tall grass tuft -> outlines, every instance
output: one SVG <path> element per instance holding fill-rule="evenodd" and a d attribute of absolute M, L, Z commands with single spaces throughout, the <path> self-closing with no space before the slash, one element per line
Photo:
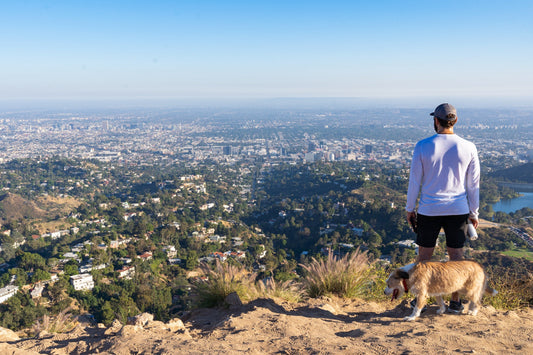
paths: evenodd
<path fill-rule="evenodd" d="M 221 263 L 217 258 L 215 268 L 211 269 L 208 264 L 202 263 L 200 266 L 205 278 L 196 282 L 193 287 L 195 292 L 194 299 L 195 303 L 200 307 L 206 307 L 223 306 L 226 298 L 231 293 L 236 292 L 241 300 L 246 301 L 252 300 L 257 293 L 255 285 L 256 274 L 246 271 L 244 267 L 233 265 L 229 263 Z"/>
<path fill-rule="evenodd" d="M 361 296 L 368 287 L 370 282 L 370 268 L 371 264 L 366 252 L 361 252 L 359 248 L 356 251 L 341 257 L 336 256 L 330 251 L 327 258 L 318 260 L 313 258 L 309 265 L 300 264 L 302 268 L 306 271 L 306 275 L 303 281 L 309 297 L 319 297 L 324 295 L 333 294 L 341 297 L 352 298 Z"/>
<path fill-rule="evenodd" d="M 259 282 L 259 288 L 262 295 L 267 298 L 277 299 L 281 299 L 288 302 L 292 303 L 296 303 L 302 300 L 303 293 L 301 289 L 297 283 L 292 280 L 288 280 L 283 282 L 279 282 L 272 278 L 268 278 L 265 282 Z"/>
<path fill-rule="evenodd" d="M 75 328 L 78 323 L 74 316 L 68 312 L 73 308 L 69 306 L 58 314 L 58 315 L 52 318 L 47 315 L 44 315 L 41 321 L 37 320 L 33 326 L 32 331 L 35 335 L 45 330 L 48 333 L 62 333 L 67 332 Z"/>

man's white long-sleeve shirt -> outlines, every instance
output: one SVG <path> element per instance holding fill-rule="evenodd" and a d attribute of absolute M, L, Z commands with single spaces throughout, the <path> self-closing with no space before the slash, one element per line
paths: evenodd
<path fill-rule="evenodd" d="M 477 150 L 474 144 L 454 134 L 437 134 L 418 142 L 415 147 L 411 164 L 410 177 L 407 198 L 406 211 L 411 212 L 415 210 L 417 198 L 420 192 L 420 199 L 418 207 L 418 213 L 429 216 L 437 216 L 469 214 L 471 218 L 478 218 L 479 206 L 479 192 L 480 168 Z"/>

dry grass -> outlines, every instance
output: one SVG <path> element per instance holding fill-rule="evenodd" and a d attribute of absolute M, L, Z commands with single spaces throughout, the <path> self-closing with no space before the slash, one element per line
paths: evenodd
<path fill-rule="evenodd" d="M 490 276 L 489 285 L 498 291 L 497 295 L 490 297 L 484 297 L 483 302 L 486 305 L 492 305 L 494 308 L 502 310 L 513 310 L 533 306 L 533 275 L 528 275 L 528 277 L 520 277 L 511 271 Z"/>
<path fill-rule="evenodd" d="M 67 332 L 75 328 L 78 323 L 76 319 L 69 312 L 73 307 L 68 307 L 60 312 L 57 316 L 53 317 L 46 315 L 43 316 L 42 321 L 37 321 L 33 326 L 32 330 L 34 334 L 38 334 L 43 331 L 50 333 L 62 333 Z"/>
<path fill-rule="evenodd" d="M 318 297 L 331 294 L 343 297 L 352 298 L 361 296 L 369 286 L 370 282 L 370 263 L 366 252 L 362 252 L 358 249 L 354 252 L 340 257 L 336 256 L 330 251 L 327 258 L 318 260 L 313 258 L 309 265 L 300 264 L 306 271 L 306 275 L 303 282 L 309 296 L 312 297 Z"/>
<path fill-rule="evenodd" d="M 303 292 L 301 289 L 299 284 L 292 280 L 288 280 L 284 282 L 278 282 L 272 278 L 268 278 L 265 282 L 259 282 L 259 286 L 261 294 L 266 298 L 279 299 L 292 303 L 296 303 L 301 301 L 303 297 Z"/>
<path fill-rule="evenodd" d="M 246 301 L 254 299 L 257 295 L 257 291 L 255 285 L 256 274 L 246 271 L 244 267 L 240 266 L 232 265 L 228 263 L 221 263 L 217 258 L 215 268 L 211 269 L 208 264 L 202 263 L 200 267 L 204 275 L 207 279 L 197 281 L 194 285 L 195 289 L 194 302 L 201 307 L 207 307 L 220 306 L 224 305 L 226 297 L 231 293 L 236 292 L 241 300 Z"/>

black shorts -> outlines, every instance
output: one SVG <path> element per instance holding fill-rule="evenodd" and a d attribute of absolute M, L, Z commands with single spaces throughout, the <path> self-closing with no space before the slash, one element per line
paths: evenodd
<path fill-rule="evenodd" d="M 436 216 L 427 216 L 419 214 L 417 216 L 417 239 L 416 243 L 420 246 L 430 248 L 435 247 L 440 230 L 443 228 L 446 236 L 446 246 L 452 248 L 462 248 L 465 242 L 467 233 L 468 214 L 462 215 Z"/>

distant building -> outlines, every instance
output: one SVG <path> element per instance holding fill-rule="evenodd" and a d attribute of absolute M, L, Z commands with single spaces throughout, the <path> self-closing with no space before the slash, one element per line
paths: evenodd
<path fill-rule="evenodd" d="M 137 257 L 144 261 L 151 260 L 153 255 L 152 252 L 146 252 L 142 254 Z"/>
<path fill-rule="evenodd" d="M 315 153 L 311 152 L 307 153 L 306 153 L 304 157 L 305 162 L 309 163 L 313 163 L 315 160 Z"/>
<path fill-rule="evenodd" d="M 32 298 L 33 299 L 40 298 L 42 295 L 43 290 L 45 285 L 43 283 L 39 283 L 35 285 L 35 287 L 31 290 L 30 294 Z"/>
<path fill-rule="evenodd" d="M 0 288 L 0 303 L 4 303 L 6 301 L 10 298 L 14 296 L 18 291 L 19 287 L 18 286 L 10 285 L 9 285 L 2 288 Z"/>
<path fill-rule="evenodd" d="M 79 275 L 74 275 L 70 277 L 70 279 L 71 283 L 76 291 L 85 290 L 92 290 L 94 287 L 94 283 L 93 278 L 91 274 L 77 274 Z"/>
<path fill-rule="evenodd" d="M 172 259 L 170 258 L 175 258 L 177 255 L 177 251 L 173 245 L 169 245 L 162 248 L 163 252 L 165 252 L 167 256 L 167 258 Z"/>
<path fill-rule="evenodd" d="M 121 279 L 132 279 L 132 278 L 135 274 L 135 267 L 133 266 L 124 266 L 122 269 L 117 271 L 119 275 L 117 276 Z"/>

